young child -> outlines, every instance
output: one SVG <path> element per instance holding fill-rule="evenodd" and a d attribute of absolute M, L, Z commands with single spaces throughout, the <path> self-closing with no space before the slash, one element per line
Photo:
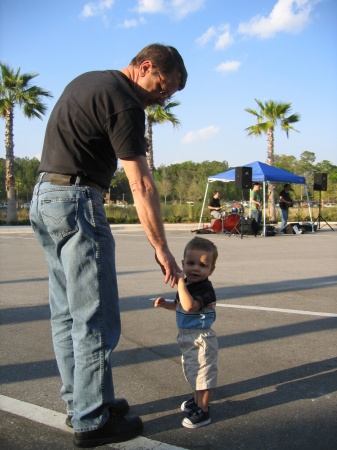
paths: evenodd
<path fill-rule="evenodd" d="M 154 307 L 162 307 L 169 310 L 175 310 L 178 329 L 177 341 L 182 353 L 182 364 L 185 377 L 190 384 L 194 392 L 194 396 L 182 403 L 181 409 L 189 414 L 182 422 L 183 426 L 189 428 L 197 428 L 211 423 L 209 405 L 211 390 L 216 386 L 217 372 L 218 343 L 216 334 L 211 327 L 215 319 L 216 296 L 212 285 L 208 278 L 213 272 L 218 255 L 217 249 L 213 242 L 207 239 L 196 237 L 186 245 L 182 264 L 184 273 L 179 273 L 178 290 L 175 301 L 168 301 L 161 297 L 157 298 L 154 302 Z"/>

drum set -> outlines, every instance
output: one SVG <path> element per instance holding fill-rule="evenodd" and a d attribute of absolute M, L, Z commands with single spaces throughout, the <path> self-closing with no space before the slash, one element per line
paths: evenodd
<path fill-rule="evenodd" d="M 210 228 L 214 233 L 219 234 L 240 234 L 241 230 L 241 221 L 242 209 L 240 208 L 233 207 L 230 212 L 223 210 L 220 211 L 221 216 L 220 218 L 212 219 Z"/>
<path fill-rule="evenodd" d="M 217 234 L 225 233 L 232 234 L 236 234 L 234 233 L 240 234 L 241 218 L 240 214 L 235 213 L 231 213 L 226 217 L 222 217 L 217 219 L 213 219 L 211 223 L 211 230 Z"/>
<path fill-rule="evenodd" d="M 237 235 L 241 235 L 241 238 L 250 231 L 256 238 L 257 228 L 252 228 L 253 221 L 251 225 L 249 222 L 248 215 L 244 216 L 244 208 L 243 203 L 234 204 L 230 212 L 227 212 L 224 207 L 220 209 L 219 213 L 220 217 L 218 218 L 213 218 L 210 225 L 207 225 L 203 228 L 195 230 L 191 230 L 191 232 L 195 232 L 199 234 L 208 234 L 213 233 L 218 234 Z"/>

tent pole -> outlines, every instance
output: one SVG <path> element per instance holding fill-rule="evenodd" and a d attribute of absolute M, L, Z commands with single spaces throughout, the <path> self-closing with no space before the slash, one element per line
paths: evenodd
<path fill-rule="evenodd" d="M 206 200 L 209 186 L 210 182 L 208 180 L 206 187 L 206 189 L 203 203 L 200 217 L 198 228 L 199 229 L 201 228 L 201 224 L 204 210 Z"/>
<path fill-rule="evenodd" d="M 266 183 L 267 182 L 263 181 L 263 236 L 266 237 L 266 201 L 265 203 L 266 195 Z"/>
<path fill-rule="evenodd" d="M 311 211 L 309 195 L 307 185 L 305 185 L 305 188 L 307 200 L 309 211 L 310 220 L 312 225 L 312 232 L 314 232 L 314 224 L 312 216 L 312 211 Z"/>

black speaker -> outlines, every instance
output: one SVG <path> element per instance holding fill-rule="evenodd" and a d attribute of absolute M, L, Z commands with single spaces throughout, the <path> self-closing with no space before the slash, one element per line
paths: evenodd
<path fill-rule="evenodd" d="M 245 235 L 254 235 L 256 236 L 259 230 L 258 231 L 258 226 L 256 220 L 253 218 L 247 218 L 249 219 L 242 220 L 241 224 L 242 228 L 242 234 Z"/>
<path fill-rule="evenodd" d="M 314 176 L 314 187 L 313 189 L 317 191 L 327 191 L 327 174 L 325 173 L 315 173 Z"/>
<path fill-rule="evenodd" d="M 250 167 L 236 167 L 235 172 L 235 188 L 238 189 L 250 189 L 252 186 L 252 168 Z"/>
<path fill-rule="evenodd" d="M 296 234 L 295 229 L 294 231 L 294 226 L 298 226 L 296 227 L 300 228 L 300 225 L 297 221 L 297 223 L 295 222 L 291 222 L 293 223 L 288 223 L 285 228 L 284 231 L 285 234 Z"/>

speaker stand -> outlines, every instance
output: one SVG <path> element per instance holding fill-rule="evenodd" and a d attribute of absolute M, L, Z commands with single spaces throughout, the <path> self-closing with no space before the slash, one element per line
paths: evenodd
<path fill-rule="evenodd" d="M 333 229 L 327 221 L 322 217 L 321 212 L 321 191 L 319 191 L 319 212 L 317 217 L 313 223 L 313 229 L 315 224 L 317 221 L 317 229 L 321 229 L 322 228 L 326 225 L 333 231 L 334 231 Z M 321 228 L 321 222 L 324 222 L 324 226 L 323 224 Z"/>
<path fill-rule="evenodd" d="M 240 234 L 241 240 L 243 237 L 245 235 L 246 236 L 249 230 L 250 228 L 250 230 L 255 237 L 256 239 L 256 234 L 251 227 L 250 223 L 245 219 L 244 214 L 244 204 L 243 206 L 244 198 L 244 190 L 242 187 L 242 194 L 241 205 L 240 218 L 230 234 L 230 236 L 235 233 L 235 230 L 239 236 Z M 244 234 L 243 232 L 243 224 L 246 223 L 248 228 L 247 229 L 246 233 Z M 240 223 L 240 230 L 237 228 Z"/>

